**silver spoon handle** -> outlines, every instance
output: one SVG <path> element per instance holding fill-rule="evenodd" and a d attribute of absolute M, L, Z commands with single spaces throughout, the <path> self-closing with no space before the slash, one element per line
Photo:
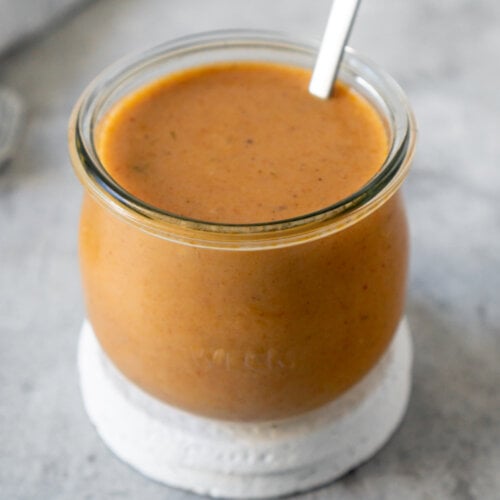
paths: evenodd
<path fill-rule="evenodd" d="M 329 17 L 309 86 L 309 92 L 314 95 L 320 98 L 325 99 L 329 97 L 339 69 L 345 47 L 361 0 L 334 0 Z"/>

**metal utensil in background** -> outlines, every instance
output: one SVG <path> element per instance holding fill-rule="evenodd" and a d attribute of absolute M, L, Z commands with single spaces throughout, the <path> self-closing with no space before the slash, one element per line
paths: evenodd
<path fill-rule="evenodd" d="M 0 172 L 13 158 L 15 152 L 22 126 L 24 111 L 24 105 L 19 95 L 14 91 L 4 87 L 0 87 Z"/>

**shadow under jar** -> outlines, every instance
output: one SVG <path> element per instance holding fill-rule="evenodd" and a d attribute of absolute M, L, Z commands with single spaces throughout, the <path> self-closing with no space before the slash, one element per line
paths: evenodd
<path fill-rule="evenodd" d="M 142 389 L 166 403 L 200 415 L 237 421 L 261 421 L 290 417 L 329 403 L 364 377 L 385 353 L 403 315 L 408 259 L 407 222 L 399 188 L 406 175 L 414 149 L 415 127 L 404 93 L 390 77 L 349 49 L 346 53 L 339 80 L 369 102 L 383 121 L 388 140 L 388 154 L 382 166 L 362 188 L 334 204 L 301 216 L 266 223 L 228 224 L 195 220 L 158 209 L 132 195 L 112 177 L 103 164 L 95 144 L 100 125 L 113 106 L 130 93 L 163 76 L 207 64 L 231 61 L 259 61 L 311 68 L 317 51 L 313 44 L 283 35 L 263 32 L 233 31 L 193 36 L 164 45 L 109 68 L 94 81 L 79 100 L 71 118 L 69 139 L 72 164 L 85 189 L 80 231 L 80 259 L 88 318 L 104 351 L 121 372 Z"/>

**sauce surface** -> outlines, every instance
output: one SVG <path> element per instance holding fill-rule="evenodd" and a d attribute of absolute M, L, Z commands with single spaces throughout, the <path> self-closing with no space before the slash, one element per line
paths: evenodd
<path fill-rule="evenodd" d="M 387 141 L 383 123 L 374 109 L 361 97 L 343 85 L 337 85 L 334 98 L 325 101 L 312 97 L 307 91 L 309 72 L 299 68 L 260 63 L 228 63 L 198 68 L 169 76 L 146 86 L 121 100 L 103 121 L 98 142 L 98 150 L 105 167 L 117 182 L 136 197 L 154 206 L 179 215 L 204 221 L 226 223 L 258 223 L 291 218 L 324 208 L 354 193 L 370 180 L 382 165 L 387 153 Z"/>

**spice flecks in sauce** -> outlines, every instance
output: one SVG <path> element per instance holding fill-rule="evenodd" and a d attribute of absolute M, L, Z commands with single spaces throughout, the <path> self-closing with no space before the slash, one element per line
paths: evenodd
<path fill-rule="evenodd" d="M 265 222 L 303 215 L 326 207 L 352 194 L 369 181 L 382 165 L 387 153 L 387 141 L 384 126 L 376 111 L 361 97 L 341 84 L 337 85 L 334 98 L 325 101 L 314 98 L 306 91 L 310 72 L 299 68 L 249 62 L 207 66 L 168 76 L 136 91 L 119 102 L 103 121 L 97 146 L 103 163 L 119 184 L 140 199 L 161 209 L 186 217 L 219 223 L 248 223 Z"/>

